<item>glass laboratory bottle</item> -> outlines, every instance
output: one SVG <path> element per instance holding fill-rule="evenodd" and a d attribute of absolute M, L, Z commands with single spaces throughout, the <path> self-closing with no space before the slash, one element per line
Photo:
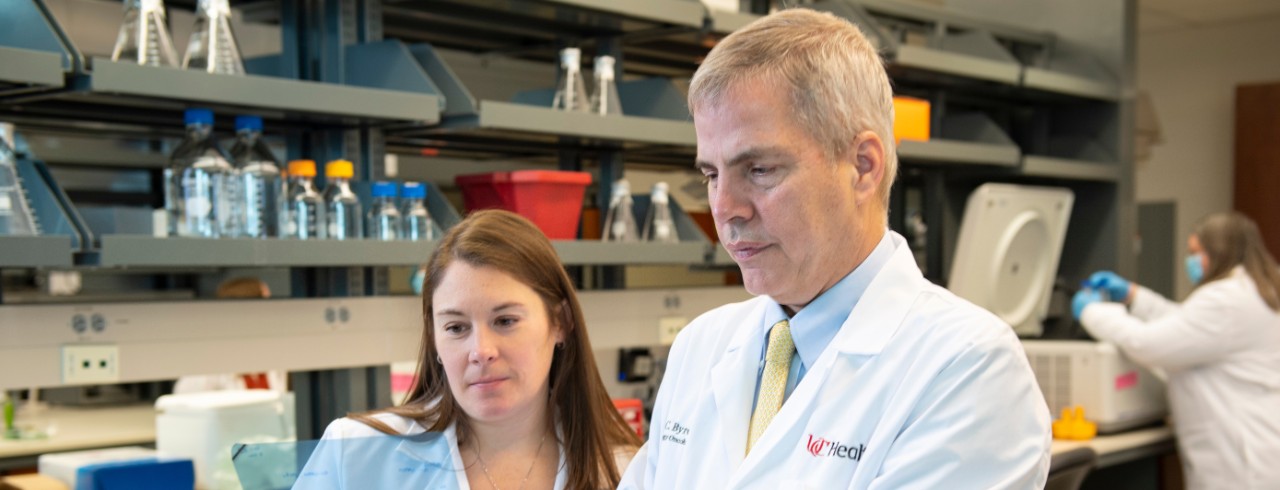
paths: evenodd
<path fill-rule="evenodd" d="M 112 55 L 112 61 L 129 61 L 148 66 L 177 66 L 177 54 L 167 28 L 162 0 L 124 0 L 125 14 Z"/>
<path fill-rule="evenodd" d="M 615 77 L 615 59 L 611 56 L 603 55 L 595 58 L 593 74 L 594 78 L 594 91 L 591 98 L 591 112 L 600 116 L 622 115 L 622 110 Z"/>
<path fill-rule="evenodd" d="M 210 237 L 234 236 L 237 221 L 233 217 L 230 188 L 234 181 L 234 171 L 225 152 L 219 147 L 213 134 L 213 112 L 207 109 L 188 109 L 185 113 L 186 135 L 183 141 L 171 155 L 170 164 L 166 169 L 166 208 L 169 212 L 170 235 L 183 236 Z"/>
<path fill-rule="evenodd" d="M 360 201 L 349 185 L 354 173 L 353 163 L 346 160 L 334 160 L 326 164 L 325 174 L 328 181 L 325 191 L 325 196 L 327 223 L 327 238 L 338 240 L 362 239 L 363 220 Z"/>
<path fill-rule="evenodd" d="M 428 241 L 434 239 L 434 226 L 432 218 L 425 204 L 426 188 L 424 184 L 416 182 L 404 182 L 402 189 L 404 226 L 403 233 L 404 238 L 411 241 Z"/>
<path fill-rule="evenodd" d="M 0 236 L 30 236 L 40 234 L 17 172 L 17 160 L 13 148 L 17 145 L 12 124 L 0 123 Z"/>
<path fill-rule="evenodd" d="M 233 75 L 244 75 L 245 71 L 237 41 L 230 22 L 231 14 L 228 0 L 199 0 L 196 21 L 182 64 L 183 68 L 205 71 L 209 73 Z"/>
<path fill-rule="evenodd" d="M 389 241 L 399 240 L 402 236 L 402 216 L 396 204 L 397 186 L 394 182 L 375 182 L 372 187 L 372 203 L 368 218 L 368 227 L 369 237 L 376 240 Z"/>
<path fill-rule="evenodd" d="M 262 119 L 256 116 L 238 116 L 236 120 L 237 141 L 230 151 L 236 172 L 236 183 L 234 187 L 235 205 L 240 228 L 239 236 L 263 238 L 280 236 L 279 230 L 280 222 L 278 214 L 284 204 L 281 189 L 280 164 L 262 137 Z"/>
<path fill-rule="evenodd" d="M 612 185 L 612 194 L 603 227 L 603 242 L 634 242 L 639 241 L 639 235 L 635 218 L 633 212 L 633 203 L 628 180 L 620 179 Z"/>
<path fill-rule="evenodd" d="M 553 108 L 560 110 L 585 112 L 590 109 L 580 65 L 580 49 L 570 47 L 560 51 L 560 65 L 557 77 L 557 88 L 553 100 Z"/>
<path fill-rule="evenodd" d="M 282 232 L 284 237 L 300 239 L 325 239 L 326 223 L 324 196 L 315 188 L 316 164 L 311 160 L 293 160 L 288 163 L 288 184 L 284 208 L 281 213 L 283 217 Z"/>
<path fill-rule="evenodd" d="M 667 182 L 658 182 L 652 187 L 650 205 L 646 217 L 643 229 L 642 240 L 663 243 L 678 243 L 679 239 L 670 207 L 669 189 Z"/>

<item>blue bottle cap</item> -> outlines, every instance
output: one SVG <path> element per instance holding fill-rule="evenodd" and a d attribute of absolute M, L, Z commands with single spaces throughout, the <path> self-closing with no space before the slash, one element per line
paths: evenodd
<path fill-rule="evenodd" d="M 402 187 L 402 197 L 413 199 L 422 199 L 426 197 L 426 187 L 422 183 L 416 182 L 405 182 Z"/>
<path fill-rule="evenodd" d="M 214 117 L 212 110 L 204 108 L 190 108 L 185 111 L 184 116 L 185 125 L 198 124 L 213 125 Z"/>
<path fill-rule="evenodd" d="M 381 182 L 375 182 L 372 187 L 372 196 L 376 198 L 385 197 L 395 198 L 397 194 L 397 185 L 393 182 L 379 181 Z"/>
<path fill-rule="evenodd" d="M 238 132 L 244 130 L 262 131 L 263 127 L 263 122 L 260 116 L 242 115 L 235 118 L 235 130 Z"/>

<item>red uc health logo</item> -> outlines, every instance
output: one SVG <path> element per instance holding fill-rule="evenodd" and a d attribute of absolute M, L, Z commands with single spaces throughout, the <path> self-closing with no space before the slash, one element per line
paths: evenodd
<path fill-rule="evenodd" d="M 806 446 L 806 451 L 816 457 L 835 457 L 848 459 L 856 461 L 860 461 L 861 457 L 865 451 L 865 446 L 861 444 L 855 446 L 849 445 L 819 437 L 809 434 Z"/>

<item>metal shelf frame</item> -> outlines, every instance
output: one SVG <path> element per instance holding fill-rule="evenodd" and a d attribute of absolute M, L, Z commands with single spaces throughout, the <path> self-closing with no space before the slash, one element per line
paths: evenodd
<path fill-rule="evenodd" d="M 72 263 L 72 257 L 71 236 L 0 236 L 0 268 L 51 268 L 70 267 Z"/>

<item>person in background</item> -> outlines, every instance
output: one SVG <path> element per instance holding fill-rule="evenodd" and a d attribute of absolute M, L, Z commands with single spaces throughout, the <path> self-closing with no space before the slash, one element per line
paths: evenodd
<path fill-rule="evenodd" d="M 593 356 L 582 311 L 571 282 L 548 239 L 529 220 L 504 210 L 477 211 L 447 232 L 427 264 L 422 296 L 424 325 L 415 383 L 402 405 L 349 416 L 330 424 L 294 488 L 361 488 L 592 489 L 613 488 L 640 442 L 610 402 Z"/>
<path fill-rule="evenodd" d="M 1275 259 L 1268 253 L 1255 223 L 1243 214 L 1228 212 L 1207 216 L 1188 239 L 1187 272 L 1195 289 L 1180 305 L 1108 271 L 1095 272 L 1073 299 L 1073 312 L 1093 338 L 1115 344 L 1134 361 L 1166 373 L 1173 423 L 1189 488 L 1271 489 L 1280 485 L 1280 276 Z"/>
<path fill-rule="evenodd" d="M 174 385 L 174 394 L 181 394 L 214 391 L 256 389 L 267 389 L 277 391 L 287 391 L 287 375 L 281 371 L 270 371 L 266 372 L 211 375 L 193 375 L 180 377 Z M 220 299 L 267 299 L 271 297 L 270 287 L 260 279 L 252 277 L 236 277 L 225 281 L 219 285 L 215 296 Z"/>
<path fill-rule="evenodd" d="M 707 56 L 692 79 L 688 98 L 697 136 L 697 168 L 704 174 L 719 239 L 741 269 L 746 290 L 760 297 L 721 307 L 698 317 L 676 337 L 654 407 L 649 438 L 627 471 L 621 488 L 684 489 L 725 488 L 1041 488 L 1048 475 L 1051 438 L 1049 411 L 1024 352 L 1011 327 L 995 316 L 924 279 L 904 238 L 887 229 L 889 195 L 897 165 L 894 149 L 892 91 L 881 57 L 857 27 L 833 15 L 792 8 L 762 18 L 724 38 Z"/>

